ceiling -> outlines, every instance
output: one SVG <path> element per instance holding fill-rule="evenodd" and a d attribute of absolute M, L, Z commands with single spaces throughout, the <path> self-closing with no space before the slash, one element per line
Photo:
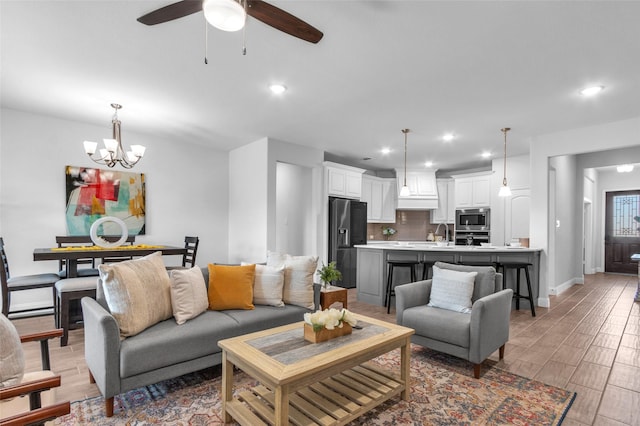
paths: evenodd
<path fill-rule="evenodd" d="M 250 18 L 246 30 L 247 56 L 242 56 L 243 35 L 210 28 L 205 51 L 205 23 L 202 13 L 155 26 L 141 25 L 135 18 L 172 2 L 168 1 L 1 1 L 1 106 L 106 126 L 104 134 L 87 135 L 87 139 L 109 137 L 112 101 L 123 105 L 120 115 L 125 146 L 136 142 L 126 132 L 141 132 L 186 143 L 207 145 L 226 151 L 265 137 L 322 149 L 348 163 L 375 170 L 403 167 L 403 127 L 412 129 L 408 137 L 408 166 L 421 168 L 426 160 L 441 171 L 487 166 L 491 162 L 479 156 L 483 150 L 501 158 L 503 145 L 502 127 L 509 126 L 508 155 L 527 153 L 530 139 L 539 135 L 640 116 L 640 1 L 339 1 L 275 0 L 270 3 L 297 16 L 324 32 L 324 38 L 316 45 L 296 39 Z M 606 89 L 596 98 L 586 98 L 578 93 L 583 86 L 602 84 Z M 267 86 L 279 82 L 289 87 L 285 95 L 272 95 Z M 447 131 L 456 135 L 452 142 L 441 141 Z M 153 147 L 149 145 L 145 161 L 153 161 Z M 387 156 L 379 153 L 384 146 L 393 149 Z"/>

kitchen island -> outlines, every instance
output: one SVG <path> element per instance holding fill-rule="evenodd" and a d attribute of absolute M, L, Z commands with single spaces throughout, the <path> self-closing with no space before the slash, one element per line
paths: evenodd
<path fill-rule="evenodd" d="M 424 264 L 438 261 L 474 265 L 496 264 L 502 261 L 531 262 L 530 273 L 531 283 L 534 300 L 538 298 L 540 249 L 520 247 L 493 246 L 489 247 L 449 245 L 439 246 L 432 242 L 415 242 L 376 242 L 365 245 L 357 245 L 357 297 L 359 301 L 380 306 L 384 306 L 388 270 L 387 262 L 397 260 L 412 260 L 421 262 L 416 271 L 418 281 L 422 275 Z M 398 284 L 410 282 L 410 277 L 408 271 L 397 269 L 394 273 L 394 283 Z M 515 272 L 510 269 L 506 278 L 509 287 L 515 288 Z M 526 295 L 526 282 L 523 274 L 521 278 L 521 292 Z"/>

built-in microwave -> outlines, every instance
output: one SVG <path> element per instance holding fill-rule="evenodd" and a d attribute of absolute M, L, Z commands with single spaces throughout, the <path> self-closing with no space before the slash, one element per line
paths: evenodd
<path fill-rule="evenodd" d="M 455 227 L 457 231 L 490 231 L 490 209 L 486 208 L 480 208 L 478 209 L 460 209 L 456 210 L 456 220 Z"/>

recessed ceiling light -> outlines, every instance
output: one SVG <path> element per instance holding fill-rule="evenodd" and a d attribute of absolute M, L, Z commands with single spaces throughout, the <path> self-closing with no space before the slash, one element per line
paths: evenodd
<path fill-rule="evenodd" d="M 444 135 L 443 135 L 442 139 L 447 142 L 449 142 L 453 140 L 454 139 L 454 135 L 452 133 L 448 133 Z"/>
<path fill-rule="evenodd" d="M 432 161 L 428 161 L 423 164 L 427 167 L 431 167 L 433 166 L 433 162 Z"/>
<path fill-rule="evenodd" d="M 618 165 L 617 168 L 617 172 L 620 173 L 625 173 L 632 172 L 634 169 L 634 165 L 630 164 L 625 164 L 621 165 Z"/>
<path fill-rule="evenodd" d="M 604 86 L 600 85 L 596 85 L 598 86 L 594 86 L 583 88 L 585 89 L 580 90 L 580 94 L 584 96 L 593 96 L 599 93 L 603 90 L 604 90 Z"/>
<path fill-rule="evenodd" d="M 482 152 L 481 155 L 482 158 L 487 158 L 491 157 L 491 152 L 485 151 L 486 152 Z"/>
<path fill-rule="evenodd" d="M 287 87 L 281 84 L 273 84 L 269 86 L 270 89 L 273 94 L 280 94 L 284 93 L 287 89 Z"/>
<path fill-rule="evenodd" d="M 382 148 L 380 152 L 385 155 L 389 154 L 391 151 L 391 149 L 386 147 L 384 148 Z"/>

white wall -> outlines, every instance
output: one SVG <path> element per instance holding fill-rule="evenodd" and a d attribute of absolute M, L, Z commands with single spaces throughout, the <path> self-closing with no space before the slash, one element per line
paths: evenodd
<path fill-rule="evenodd" d="M 229 169 L 230 189 L 229 208 L 232 213 L 229 222 L 229 262 L 236 263 L 243 261 L 250 262 L 264 262 L 268 250 L 277 250 L 277 177 L 278 163 L 286 163 L 309 168 L 311 177 L 299 191 L 307 191 L 310 195 L 311 204 L 300 206 L 301 212 L 305 210 L 312 225 L 305 236 L 306 245 L 313 248 L 309 255 L 319 255 L 323 238 L 320 233 L 322 229 L 320 224 L 323 210 L 321 204 L 323 151 L 266 138 L 229 152 Z"/>
<path fill-rule="evenodd" d="M 312 204 L 311 192 L 307 189 L 312 187 L 312 169 L 301 166 L 278 162 L 277 166 L 276 193 L 276 240 L 275 251 L 282 253 L 288 253 L 292 255 L 303 255 L 316 252 L 316 247 L 313 246 L 312 233 L 308 231 L 315 228 L 312 213 L 309 208 Z"/>
<path fill-rule="evenodd" d="M 582 243 L 576 244 L 575 234 L 578 230 L 575 225 L 576 221 L 581 222 L 582 212 L 581 203 L 578 211 L 575 202 L 577 193 L 576 184 L 576 159 L 574 155 L 555 156 L 549 160 L 550 165 L 555 171 L 555 212 L 551 211 L 553 228 L 549 231 L 555 233 L 555 246 L 550 248 L 555 254 L 555 284 L 552 289 L 567 288 L 574 284 L 577 279 L 582 282 Z"/>
<path fill-rule="evenodd" d="M 55 235 L 66 235 L 65 210 L 65 165 L 105 168 L 90 161 L 84 153 L 82 140 L 100 140 L 111 135 L 110 125 L 98 126 L 7 109 L 1 109 L 2 126 L 0 136 L 0 233 L 6 242 L 12 276 L 56 271 L 57 263 L 53 261 L 33 262 L 33 248 L 55 246 Z M 148 147 L 145 156 L 132 171 L 146 174 L 146 235 L 137 237 L 137 242 L 153 244 L 184 245 L 184 235 L 196 235 L 201 238 L 196 262 L 201 265 L 211 262 L 224 262 L 227 258 L 228 186 L 227 155 L 223 152 L 154 134 L 141 134 L 127 131 L 124 121 L 122 138 L 125 146 L 137 143 Z M 51 296 L 49 292 L 34 291 L 27 295 L 16 294 L 11 304 L 34 303 Z M 174 257 L 164 257 L 166 264 L 175 264 L 180 260 Z"/>
<path fill-rule="evenodd" d="M 538 303 L 543 306 L 548 305 L 549 288 L 554 288 L 558 283 L 555 277 L 555 270 L 548 269 L 547 262 L 549 232 L 553 232 L 552 225 L 547 216 L 549 204 L 549 158 L 554 156 L 596 152 L 606 149 L 613 149 L 637 146 L 640 142 L 640 117 L 616 122 L 534 137 L 530 139 L 531 175 L 531 246 L 542 248 L 540 294 Z M 574 197 L 578 205 L 583 204 L 582 175 Z M 574 240 L 582 238 L 574 232 Z M 582 218 L 580 213 L 579 226 L 581 227 Z M 576 265 L 566 267 L 573 269 Z"/>

